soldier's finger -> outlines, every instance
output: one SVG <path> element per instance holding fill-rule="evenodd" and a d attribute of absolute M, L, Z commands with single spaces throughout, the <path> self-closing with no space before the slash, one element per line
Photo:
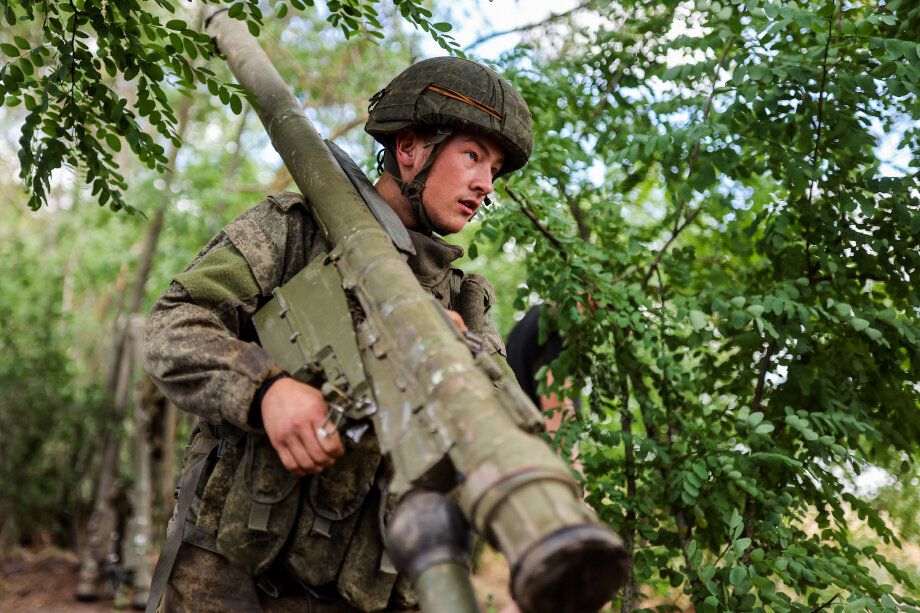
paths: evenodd
<path fill-rule="evenodd" d="M 305 448 L 313 462 L 320 470 L 332 465 L 335 459 L 326 452 L 316 431 L 309 430 L 301 434 L 301 439 Z"/>
<path fill-rule="evenodd" d="M 329 456 L 334 459 L 341 457 L 344 453 L 344 447 L 341 440 L 339 432 L 336 430 L 330 431 L 324 429 L 325 435 L 324 437 L 318 430 L 317 435 L 318 441 L 324 452 Z"/>
<path fill-rule="evenodd" d="M 283 465 L 288 471 L 297 476 L 300 477 L 306 476 L 307 472 L 301 467 L 288 446 L 285 446 L 278 450 L 278 455 Z"/>
<path fill-rule="evenodd" d="M 314 474 L 320 471 L 326 465 L 323 458 L 312 448 L 310 444 L 300 432 L 290 438 L 287 443 L 287 448 L 291 453 L 297 467 L 306 474 Z"/>
<path fill-rule="evenodd" d="M 451 310 L 447 310 L 447 313 L 452 322 L 454 323 L 461 332 L 465 331 L 468 329 L 462 317 L 458 312 Z"/>

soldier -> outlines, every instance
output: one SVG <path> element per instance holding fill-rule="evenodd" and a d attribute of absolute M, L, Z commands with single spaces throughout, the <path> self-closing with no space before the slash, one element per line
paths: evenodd
<path fill-rule="evenodd" d="M 201 419 L 184 457 L 183 486 L 197 492 L 187 517 L 173 517 L 169 531 L 182 539 L 159 608 L 164 611 L 297 610 L 340 612 L 411 610 L 417 605 L 407 582 L 396 574 L 382 550 L 379 520 L 393 510 L 386 493 L 387 462 L 381 460 L 372 435 L 355 444 L 324 428 L 328 407 L 320 390 L 292 379 L 258 344 L 250 317 L 272 297 L 272 290 L 288 281 L 311 260 L 328 249 L 303 197 L 293 193 L 275 194 L 234 220 L 212 239 L 156 303 L 148 318 L 146 366 L 155 382 L 173 402 Z M 484 66 L 460 58 L 435 58 L 412 65 L 372 97 L 366 131 L 383 145 L 376 188 L 409 231 L 417 253 L 408 261 L 420 284 L 448 310 L 459 327 L 481 335 L 484 349 L 508 372 L 504 346 L 491 321 L 492 288 L 482 276 L 465 274 L 450 264 L 464 253 L 436 236 L 459 232 L 487 200 L 496 179 L 524 166 L 532 151 L 531 117 L 525 101 L 506 80 Z M 236 523 L 256 523 L 275 539 L 257 551 L 234 536 L 236 490 L 250 477 L 249 471 L 265 470 L 274 462 L 304 482 L 300 501 L 273 503 L 263 517 L 244 517 Z M 284 479 L 268 472 L 259 474 L 267 484 Z"/>
<path fill-rule="evenodd" d="M 539 324 L 542 308 L 538 305 L 530 308 L 523 317 L 512 329 L 508 336 L 506 346 L 508 363 L 515 375 L 517 383 L 533 402 L 547 417 L 546 431 L 551 434 L 560 429 L 564 423 L 580 411 L 581 407 L 580 398 L 559 397 L 554 393 L 546 395 L 537 395 L 540 381 L 537 377 L 539 370 L 555 361 L 563 351 L 565 344 L 559 331 L 550 329 L 544 343 L 539 341 Z M 545 377 L 546 385 L 552 385 L 554 378 L 552 371 L 547 371 Z"/>

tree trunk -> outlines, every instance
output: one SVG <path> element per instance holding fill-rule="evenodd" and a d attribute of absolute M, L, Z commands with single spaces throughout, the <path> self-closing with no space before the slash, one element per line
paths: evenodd
<path fill-rule="evenodd" d="M 125 569 L 131 573 L 133 591 L 132 606 L 136 609 L 144 608 L 148 598 L 152 575 L 150 560 L 150 553 L 152 532 L 152 502 L 153 496 L 151 428 L 153 416 L 150 412 L 150 407 L 143 400 L 143 379 L 134 386 L 134 414 L 135 430 L 132 451 L 134 466 L 134 483 L 131 494 L 132 517 L 129 523 L 124 546 Z M 141 364 L 143 359 L 144 317 L 135 314 L 131 322 L 129 336 L 134 364 Z"/>
<path fill-rule="evenodd" d="M 130 321 L 141 310 L 145 287 L 153 262 L 159 237 L 162 229 L 168 200 L 164 200 L 157 208 L 149 224 L 137 269 L 131 297 L 126 315 L 119 327 L 105 387 L 106 406 L 103 415 L 107 428 L 100 466 L 94 508 L 88 527 L 87 547 L 83 550 L 76 596 L 77 600 L 88 601 L 99 599 L 100 563 L 107 555 L 103 548 L 112 532 L 111 527 L 117 523 L 109 502 L 116 479 L 120 440 L 121 422 L 128 404 L 133 374 L 139 366 L 128 347 L 130 335 L 128 331 Z M 179 103 L 176 134 L 181 139 L 184 135 L 192 102 L 191 98 L 182 96 Z M 176 170 L 177 147 L 172 148 L 164 177 L 166 194 L 170 193 Z"/>

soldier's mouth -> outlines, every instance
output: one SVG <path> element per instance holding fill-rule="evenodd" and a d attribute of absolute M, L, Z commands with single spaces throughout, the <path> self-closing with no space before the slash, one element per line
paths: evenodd
<path fill-rule="evenodd" d="M 465 214 L 470 215 L 474 214 L 478 207 L 478 203 L 474 201 L 470 200 L 459 201 L 461 208 Z"/>

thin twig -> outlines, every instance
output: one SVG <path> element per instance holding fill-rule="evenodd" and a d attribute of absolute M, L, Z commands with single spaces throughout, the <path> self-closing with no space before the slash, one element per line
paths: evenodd
<path fill-rule="evenodd" d="M 713 86 L 708 97 L 703 116 L 703 123 L 707 120 L 710 112 L 718 80 L 718 75 L 733 41 L 734 35 L 730 35 L 727 40 L 721 56 L 714 72 L 713 82 Z M 700 139 L 698 138 L 689 159 L 688 178 L 692 172 L 700 144 Z"/>
<path fill-rule="evenodd" d="M 753 539 L 753 532 L 756 524 L 755 520 L 758 509 L 762 507 L 754 497 L 748 497 L 743 518 L 744 526 L 742 534 L 743 537 Z M 744 551 L 741 557 L 741 562 L 746 565 L 750 562 L 750 554 L 752 550 L 750 547 Z M 754 470 L 757 477 L 761 476 L 761 470 L 760 466 L 755 466 Z"/>
<path fill-rule="evenodd" d="M 69 112 L 74 113 L 73 109 L 76 105 L 75 100 L 75 74 L 77 62 L 77 56 L 75 44 L 75 40 L 78 27 L 80 23 L 80 17 L 83 13 L 76 9 L 72 0 L 70 1 L 70 6 L 74 13 L 74 22 L 70 40 L 71 54 L 72 59 L 69 73 L 71 84 L 69 95 L 71 107 Z M 76 144 L 76 122 L 71 131 L 71 139 L 72 143 Z"/>
<path fill-rule="evenodd" d="M 733 542 L 729 542 L 724 549 L 713 563 L 713 566 L 717 565 L 719 561 L 720 561 L 733 545 Z"/>
<path fill-rule="evenodd" d="M 586 8 L 591 5 L 593 0 L 584 0 L 571 9 L 560 13 L 551 14 L 544 20 L 537 22 L 502 31 L 493 32 L 477 39 L 465 48 L 466 52 L 492 39 L 520 32 L 524 32 L 548 25 L 561 20 L 578 11 Z"/>
<path fill-rule="evenodd" d="M 632 67 L 633 61 L 621 61 L 612 79 L 608 79 L 605 88 L 600 97 L 600 102 L 594 110 L 590 119 L 586 122 L 584 131 L 580 132 L 575 140 L 579 141 L 584 138 L 589 127 L 595 123 L 604 109 L 609 103 L 610 94 L 612 93 L 627 70 Z M 641 42 L 631 50 L 625 50 L 629 53 L 634 57 L 640 57 L 647 54 L 641 48 Z M 674 6 L 666 10 L 662 17 L 669 22 L 673 21 L 674 11 Z"/>
<path fill-rule="evenodd" d="M 761 410 L 761 402 L 765 384 L 766 375 L 769 370 L 770 359 L 776 347 L 776 340 L 771 340 L 766 349 L 760 363 L 759 374 L 752 402 L 752 410 L 756 412 Z"/>
<path fill-rule="evenodd" d="M 685 229 L 702 210 L 701 206 L 688 213 L 683 224 L 681 224 L 681 219 L 686 202 L 682 197 L 678 204 L 671 236 L 656 256 L 650 268 L 643 278 L 642 287 L 646 287 L 653 274 L 657 269 L 665 252 L 674 241 L 683 229 Z M 726 58 L 734 38 L 732 34 L 727 40 L 721 56 L 714 72 L 713 83 L 704 111 L 703 118 L 704 123 L 708 118 L 718 79 L 718 74 Z M 689 158 L 688 169 L 688 178 L 691 176 L 700 145 L 700 139 L 697 140 Z"/>
<path fill-rule="evenodd" d="M 829 600 L 823 604 L 816 608 L 811 611 L 811 613 L 816 613 L 826 608 L 836 600 L 840 596 L 841 592 L 838 592 Z"/>
<path fill-rule="evenodd" d="M 624 528 L 621 532 L 627 554 L 627 576 L 624 582 L 624 592 L 621 603 L 621 613 L 631 613 L 636 591 L 635 576 L 632 563 L 634 552 L 636 536 L 636 530 L 635 525 L 637 514 L 631 506 L 627 506 Z M 627 496 L 630 502 L 634 502 L 637 494 L 636 479 L 634 461 L 634 452 L 632 444 L 625 444 L 624 448 L 623 467 L 627 482 Z M 620 390 L 622 410 L 621 419 L 621 429 L 623 433 L 631 437 L 632 433 L 632 414 L 629 408 L 629 384 L 627 378 L 621 378 L 620 385 Z"/>
<path fill-rule="evenodd" d="M 828 28 L 827 38 L 824 50 L 822 76 L 820 87 L 815 147 L 813 153 L 812 164 L 817 171 L 819 149 L 822 135 L 823 121 L 823 109 L 828 71 L 828 57 L 831 38 L 831 30 L 833 27 L 833 11 L 828 20 Z M 813 192 L 817 182 L 817 178 L 810 187 L 808 200 L 809 204 L 812 202 Z M 836 7 L 836 1 L 834 6 Z"/>
<path fill-rule="evenodd" d="M 651 266 L 644 277 L 641 286 L 646 287 L 650 278 L 657 269 L 664 254 L 669 247 L 683 230 L 689 225 L 702 210 L 702 205 L 687 215 L 685 222 L 674 229 L 671 236 L 662 248 L 657 254 Z M 680 204 L 683 204 L 683 199 Z"/>
<path fill-rule="evenodd" d="M 558 181 L 559 190 L 566 201 L 576 223 L 581 238 L 585 243 L 590 243 L 590 231 L 584 220 L 583 213 L 577 201 L 569 194 L 563 181 Z"/>
<path fill-rule="evenodd" d="M 556 248 L 562 254 L 563 259 L 567 259 L 568 255 L 563 245 L 537 218 L 535 214 L 531 211 L 527 202 L 509 187 L 505 186 L 506 193 L 520 206 L 521 210 L 535 226 Z"/>
<path fill-rule="evenodd" d="M 626 69 L 631 67 L 632 63 L 621 63 L 613 77 L 607 81 L 605 88 L 600 97 L 600 102 L 595 108 L 590 119 L 585 124 L 584 128 L 575 139 L 577 142 L 583 140 L 589 127 L 593 126 L 599 117 L 603 110 L 609 103 L 609 97 L 618 84 L 620 80 L 625 73 Z"/>
<path fill-rule="evenodd" d="M 633 268 L 630 268 L 614 278 L 614 283 L 619 282 L 635 273 L 637 269 Z"/>

